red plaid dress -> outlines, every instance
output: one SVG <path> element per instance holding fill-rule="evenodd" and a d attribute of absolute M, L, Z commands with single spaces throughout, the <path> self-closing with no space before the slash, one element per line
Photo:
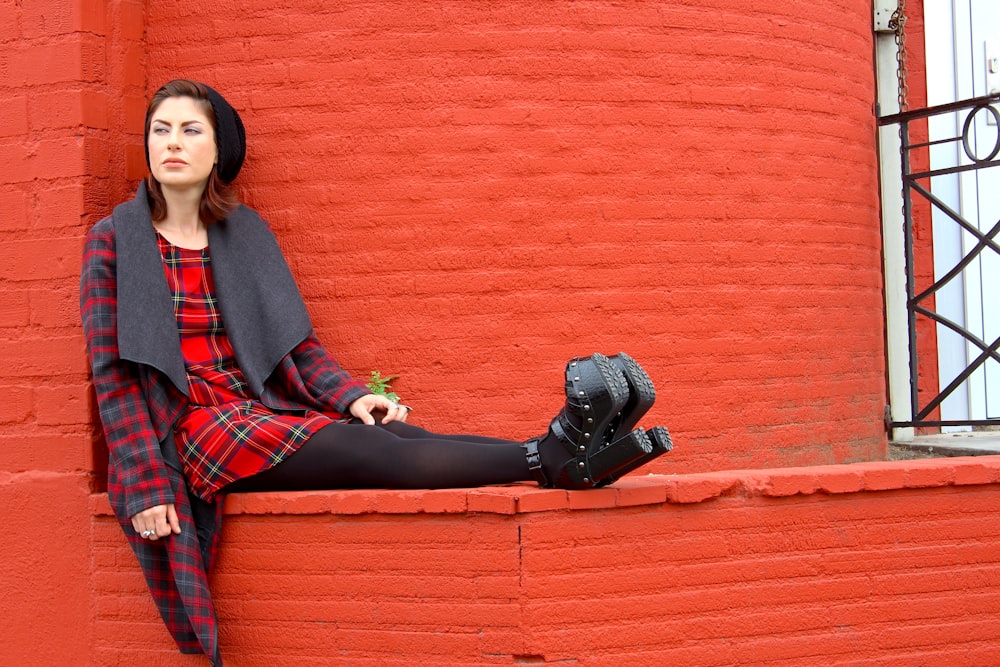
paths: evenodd
<path fill-rule="evenodd" d="M 167 282 L 173 298 L 173 304 L 189 386 L 190 404 L 175 428 L 176 444 L 191 492 L 210 503 L 222 487 L 239 479 L 259 473 L 281 462 L 321 428 L 343 417 L 315 412 L 284 414 L 272 410 L 253 397 L 237 363 L 217 305 L 208 249 L 194 250 L 177 247 L 158 235 Z"/>

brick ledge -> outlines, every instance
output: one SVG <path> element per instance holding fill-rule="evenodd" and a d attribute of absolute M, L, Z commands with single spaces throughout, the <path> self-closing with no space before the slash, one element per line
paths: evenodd
<path fill-rule="evenodd" d="M 603 509 L 672 503 L 676 504 L 699 503 L 725 496 L 754 496 L 777 497 L 799 495 L 848 493 L 916 488 L 992 484 L 1000 483 L 1000 456 L 980 456 L 755 470 L 736 470 L 678 475 L 627 476 L 610 487 L 584 491 L 541 489 L 530 483 L 465 489 L 419 490 L 349 490 L 231 494 L 225 498 L 225 514 L 288 515 L 315 514 L 434 514 L 467 513 L 513 514 L 560 510 Z M 90 496 L 91 515 L 111 515 L 111 510 L 105 493 Z"/>

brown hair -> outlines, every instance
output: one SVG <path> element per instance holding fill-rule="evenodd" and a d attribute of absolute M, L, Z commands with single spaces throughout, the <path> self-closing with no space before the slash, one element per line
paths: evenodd
<path fill-rule="evenodd" d="M 216 115 L 208 95 L 208 90 L 203 84 L 189 80 L 180 79 L 164 84 L 151 98 L 145 116 L 144 141 L 148 165 L 148 139 L 152 116 L 163 101 L 172 97 L 188 97 L 194 100 L 208 118 L 215 132 L 217 150 L 219 138 Z M 235 191 L 218 177 L 218 168 L 216 164 L 211 172 L 200 202 L 199 217 L 206 226 L 225 218 L 240 205 Z M 151 172 L 145 179 L 148 200 L 152 221 L 163 221 L 167 214 L 167 205 L 160 185 Z"/>

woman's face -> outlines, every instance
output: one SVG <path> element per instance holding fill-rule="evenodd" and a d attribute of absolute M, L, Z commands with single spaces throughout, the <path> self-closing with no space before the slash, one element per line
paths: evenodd
<path fill-rule="evenodd" d="M 189 97 L 171 97 L 162 101 L 152 116 L 147 141 L 152 175 L 164 189 L 184 190 L 193 189 L 204 190 L 213 167 L 217 160 L 215 133 L 209 118 L 202 109 L 201 103 Z"/>

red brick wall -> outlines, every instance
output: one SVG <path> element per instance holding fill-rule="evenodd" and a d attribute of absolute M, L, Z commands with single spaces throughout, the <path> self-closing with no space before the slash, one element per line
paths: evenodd
<path fill-rule="evenodd" d="M 77 303 L 82 220 L 94 207 L 92 182 L 109 174 L 106 144 L 100 135 L 109 120 L 99 88 L 106 57 L 105 18 L 97 3 L 5 2 L 0 5 L 0 311 L 0 498 L 5 536 L 0 542 L 0 637 L 4 637 L 0 664 L 69 665 L 68 656 L 86 656 L 90 646 L 90 522 L 86 507 L 92 467 L 93 428 L 88 401 L 89 389 Z"/>
<path fill-rule="evenodd" d="M 213 581 L 221 619 L 220 635 L 227 666 L 362 666 L 532 664 L 730 666 L 996 665 L 1000 616 L 1000 456 L 634 478 L 606 490 L 566 492 L 517 487 L 425 492 L 348 491 L 336 493 L 235 495 L 228 500 L 223 555 Z M 200 665 L 204 662 L 176 655 L 104 500 L 94 503 L 97 623 L 94 664 Z"/>
<path fill-rule="evenodd" d="M 15 664 L 70 664 L 94 645 L 102 664 L 134 663 L 136 646 L 163 636 L 159 623 L 127 600 L 137 581 L 133 560 L 104 518 L 92 525 L 85 508 L 88 491 L 99 488 L 106 456 L 95 426 L 76 305 L 80 242 L 85 229 L 128 195 L 145 168 L 140 137 L 144 98 L 168 77 L 191 76 L 218 86 L 244 114 L 252 151 L 241 181 L 245 199 L 272 220 L 302 285 L 321 336 L 351 370 L 402 374 L 398 387 L 426 426 L 527 436 L 539 433 L 560 402 L 562 363 L 571 355 L 626 349 L 648 366 L 662 396 L 648 422 L 669 425 L 678 447 L 654 469 L 668 473 L 879 459 L 885 452 L 882 318 L 869 1 L 812 4 L 801 1 L 695 3 L 385 3 L 244 2 L 239 11 L 202 2 L 147 3 L 140 0 L 40 0 L 0 5 L 0 377 L 0 501 L 6 537 L 0 549 L 3 660 Z M 108 617 L 119 604 L 131 621 L 127 654 L 108 653 Z M 524 656 L 563 650 L 525 639 Z M 481 529 L 461 523 L 479 536 L 511 520 L 492 516 Z M 151 650 L 162 664 L 178 664 L 161 642 Z M 506 583 L 482 583 L 486 594 L 502 596 Z M 228 531 L 251 530 L 240 514 Z M 225 619 L 244 618 L 238 606 L 228 606 Z"/>
<path fill-rule="evenodd" d="M 229 14 L 195 2 L 149 3 L 146 28 L 149 88 L 180 74 L 206 80 L 226 93 L 243 114 L 251 139 L 242 193 L 272 221 L 304 290 L 321 337 L 350 370 L 402 374 L 397 386 L 426 427 L 526 437 L 540 433 L 561 400 L 561 366 L 569 356 L 624 349 L 649 367 L 662 397 L 647 422 L 668 424 L 680 446 L 658 469 L 676 471 L 865 460 L 884 453 L 883 330 L 873 113 L 871 2 L 671 3 L 309 3 L 260 1 Z"/>

